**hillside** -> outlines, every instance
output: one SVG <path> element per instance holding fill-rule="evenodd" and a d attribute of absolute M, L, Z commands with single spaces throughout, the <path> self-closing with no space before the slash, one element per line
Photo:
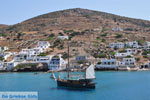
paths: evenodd
<path fill-rule="evenodd" d="M 30 47 L 34 46 L 38 40 L 45 40 L 50 41 L 51 45 L 52 43 L 53 50 L 51 50 L 51 53 L 65 52 L 66 45 L 66 41 L 59 41 L 57 38 L 58 35 L 69 35 L 71 40 L 71 44 L 72 48 L 72 54 L 76 54 L 77 55 L 79 53 L 84 54 L 90 54 L 94 52 L 99 52 L 100 50 L 102 51 L 106 49 L 106 45 L 111 42 L 128 41 L 132 41 L 136 40 L 142 43 L 141 39 L 142 40 L 150 40 L 150 21 L 149 21 L 138 19 L 129 18 L 116 15 L 98 11 L 88 10 L 89 9 L 74 8 L 76 9 L 71 9 L 59 11 L 54 12 L 42 15 L 32 18 L 20 23 L 14 25 L 2 27 L 0 27 L 0 34 L 3 38 L 4 39 L 0 40 L 0 45 L 5 46 L 12 48 L 9 50 L 13 51 L 17 51 L 23 48 Z M 113 28 L 117 28 L 122 29 L 116 31 L 112 30 Z"/>
<path fill-rule="evenodd" d="M 0 24 L 0 28 L 4 28 L 9 26 L 8 25 Z"/>

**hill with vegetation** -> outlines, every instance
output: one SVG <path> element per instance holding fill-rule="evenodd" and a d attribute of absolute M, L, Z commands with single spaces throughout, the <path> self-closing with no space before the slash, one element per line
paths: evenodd
<path fill-rule="evenodd" d="M 70 9 L 59 11 L 53 12 L 35 17 L 14 25 L 0 25 L 0 35 L 2 38 L 0 41 L 0 45 L 3 46 L 8 46 L 10 49 L 10 51 L 18 51 L 22 49 L 23 48 L 30 48 L 34 46 L 37 42 L 37 41 L 42 40 L 49 41 L 51 44 L 51 48 L 52 48 L 49 53 L 52 54 L 61 53 L 65 54 L 66 49 L 67 45 L 67 41 L 65 40 L 61 40 L 57 39 L 57 36 L 67 36 L 65 35 L 69 36 L 72 55 L 76 55 L 85 54 L 95 56 L 106 56 L 103 54 L 105 54 L 111 51 L 107 47 L 107 45 L 111 42 L 121 42 L 132 41 L 136 40 L 137 41 L 142 45 L 145 40 L 149 41 L 150 39 L 150 21 L 125 17 L 103 12 L 90 10 L 86 9 L 76 8 L 74 9 Z"/>

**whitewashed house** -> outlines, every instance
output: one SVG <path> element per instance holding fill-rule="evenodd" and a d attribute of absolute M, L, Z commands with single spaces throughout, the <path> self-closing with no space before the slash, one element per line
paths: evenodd
<path fill-rule="evenodd" d="M 3 61 L 0 61 L 0 71 L 1 71 L 5 70 L 4 63 Z"/>
<path fill-rule="evenodd" d="M 58 39 L 64 40 L 67 39 L 68 41 L 69 37 L 67 36 L 58 36 Z"/>
<path fill-rule="evenodd" d="M 9 49 L 8 47 L 0 47 L 0 52 L 3 52 Z"/>
<path fill-rule="evenodd" d="M 135 48 L 139 48 L 138 42 L 136 41 L 132 41 L 134 42 L 126 42 L 125 46 L 128 47 Z"/>
<path fill-rule="evenodd" d="M 112 31 L 116 31 L 115 32 L 119 31 L 123 31 L 123 29 L 119 27 L 114 27 L 116 28 L 112 28 Z"/>
<path fill-rule="evenodd" d="M 111 48 L 119 48 L 120 49 L 125 47 L 125 44 L 121 42 L 117 42 L 119 43 L 110 43 L 109 46 Z"/>
<path fill-rule="evenodd" d="M 102 59 L 101 61 L 96 64 L 96 68 L 109 69 L 114 69 L 118 67 L 118 65 L 116 59 Z"/>
<path fill-rule="evenodd" d="M 131 53 L 127 52 L 123 53 L 116 53 L 115 56 L 117 58 L 123 58 L 128 56 L 132 56 Z"/>
<path fill-rule="evenodd" d="M 145 63 L 143 67 L 144 68 L 150 68 L 150 61 L 149 61 Z"/>
<path fill-rule="evenodd" d="M 9 48 L 5 46 L 4 49 L 4 51 L 9 50 Z"/>
<path fill-rule="evenodd" d="M 41 53 L 42 53 L 42 49 L 38 48 L 35 48 L 31 49 L 22 49 L 22 51 L 18 54 L 23 55 L 25 55 L 25 59 L 28 60 L 32 60 L 38 55 Z"/>
<path fill-rule="evenodd" d="M 143 46 L 145 50 L 150 50 L 150 42 L 146 41 L 144 44 L 144 46 Z"/>
<path fill-rule="evenodd" d="M 76 58 L 76 61 L 85 61 L 86 60 L 86 56 L 76 56 L 75 60 Z"/>
<path fill-rule="evenodd" d="M 4 57 L 4 52 L 0 52 L 0 57 Z"/>
<path fill-rule="evenodd" d="M 59 57 L 52 57 L 49 63 L 49 69 L 52 70 L 58 70 L 66 68 L 66 65 L 67 63 L 61 56 L 60 54 Z"/>
<path fill-rule="evenodd" d="M 14 56 L 13 61 L 16 62 L 21 62 L 25 60 L 26 60 L 26 54 L 18 54 Z"/>
<path fill-rule="evenodd" d="M 0 57 L 4 57 L 4 52 L 3 47 L 0 47 Z"/>
<path fill-rule="evenodd" d="M 13 60 L 9 62 L 5 62 L 4 65 L 5 69 L 8 71 L 10 71 L 19 64 L 21 63 L 19 62 L 14 62 Z"/>
<path fill-rule="evenodd" d="M 31 60 L 37 55 L 35 55 L 33 50 L 31 49 L 21 49 L 23 50 L 19 53 L 18 58 L 20 54 L 20 58 L 21 57 L 24 56 L 24 60 Z M 23 56 L 21 56 L 21 55 L 22 55 Z"/>
<path fill-rule="evenodd" d="M 40 48 L 35 48 L 31 49 L 35 52 L 33 53 L 37 55 L 39 54 L 43 52 L 44 51 Z"/>
<path fill-rule="evenodd" d="M 44 50 L 42 51 L 44 51 L 49 48 L 50 44 L 49 42 L 45 41 L 39 41 L 37 44 L 37 48 L 40 48 Z"/>
<path fill-rule="evenodd" d="M 7 60 L 10 56 L 14 55 L 10 52 L 5 52 L 4 55 L 4 60 Z"/>
<path fill-rule="evenodd" d="M 136 54 L 137 53 L 137 49 L 132 49 L 128 48 L 127 50 L 126 48 L 126 52 L 129 54 Z"/>
<path fill-rule="evenodd" d="M 128 67 L 135 66 L 136 65 L 135 60 L 135 58 L 123 58 L 123 59 L 120 63 L 119 61 L 119 66 L 130 66 Z"/>
<path fill-rule="evenodd" d="M 38 63 L 49 63 L 51 59 L 51 57 L 49 56 L 39 56 L 41 57 L 37 56 L 35 59 L 35 62 Z"/>

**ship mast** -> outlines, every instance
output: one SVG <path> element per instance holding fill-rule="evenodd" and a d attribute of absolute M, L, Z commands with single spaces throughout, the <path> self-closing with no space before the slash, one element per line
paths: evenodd
<path fill-rule="evenodd" d="M 69 39 L 67 44 L 68 46 L 68 63 L 67 68 L 68 76 L 67 74 L 68 78 L 68 80 L 70 76 L 69 69 L 70 64 L 69 59 L 70 56 L 69 51 Z"/>

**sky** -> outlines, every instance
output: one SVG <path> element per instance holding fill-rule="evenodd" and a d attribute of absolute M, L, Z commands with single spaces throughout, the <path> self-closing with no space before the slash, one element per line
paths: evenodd
<path fill-rule="evenodd" d="M 83 8 L 100 11 L 106 12 L 123 16 L 141 19 L 150 20 L 150 15 L 149 10 L 150 12 L 150 5 L 149 7 L 150 1 L 150 0 L 0 0 L 0 24 L 4 24 L 11 25 L 19 23 L 23 21 L 39 15 L 55 11 L 72 8 Z"/>

